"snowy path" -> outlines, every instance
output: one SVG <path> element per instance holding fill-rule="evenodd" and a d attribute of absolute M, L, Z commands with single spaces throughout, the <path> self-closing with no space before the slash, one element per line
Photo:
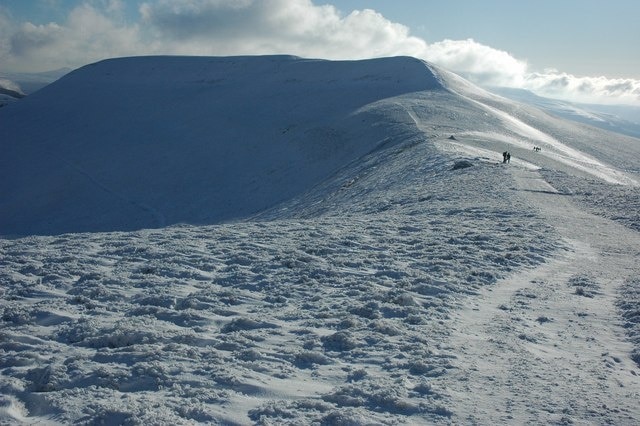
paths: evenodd
<path fill-rule="evenodd" d="M 455 378 L 449 377 L 442 384 L 450 394 L 461 422 L 514 422 L 519 424 L 560 422 L 629 424 L 640 417 L 640 380 L 636 366 L 629 357 L 632 347 L 626 340 L 615 306 L 616 288 L 627 278 L 638 271 L 637 261 L 640 248 L 640 235 L 609 220 L 588 214 L 571 203 L 568 197 L 558 193 L 534 171 L 513 168 L 516 185 L 508 196 L 522 195 L 546 217 L 568 244 L 568 248 L 541 266 L 515 274 L 484 291 L 474 305 L 464 308 L 455 321 L 460 323 L 451 336 L 450 344 L 457 355 Z"/>

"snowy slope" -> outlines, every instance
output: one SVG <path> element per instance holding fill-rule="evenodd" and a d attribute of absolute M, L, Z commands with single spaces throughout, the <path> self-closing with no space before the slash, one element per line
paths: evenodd
<path fill-rule="evenodd" d="M 0 107 L 16 101 L 44 87 L 71 71 L 72 69 L 64 68 L 47 72 L 37 73 L 10 73 L 0 72 Z"/>
<path fill-rule="evenodd" d="M 603 129 L 635 137 L 640 137 L 640 107 L 623 105 L 598 105 L 580 104 L 538 96 L 527 90 L 502 87 L 491 87 L 490 91 L 517 101 L 529 104 L 555 115 Z"/>
<path fill-rule="evenodd" d="M 124 230 L 163 226 L 178 223 L 213 223 L 241 218 L 291 197 L 323 179 L 337 169 L 386 143 L 390 132 L 403 132 L 402 124 L 378 117 L 375 111 L 358 111 L 372 102 L 410 92 L 441 88 L 424 62 L 405 58 L 379 60 L 374 67 L 365 62 L 308 61 L 285 56 L 244 58 L 135 58 L 106 61 L 77 70 L 1 114 L 0 133 L 4 155 L 1 160 L 3 201 L 0 234 L 59 233 L 73 231 Z"/>
<path fill-rule="evenodd" d="M 639 140 L 560 120 L 534 108 L 492 95 L 447 72 L 409 57 L 347 62 L 312 61 L 289 57 L 242 58 L 134 58 L 108 61 L 81 69 L 23 101 L 0 110 L 2 233 L 28 236 L 0 240 L 0 423 L 85 424 L 635 424 L 640 422 L 640 326 L 637 306 L 640 246 Z M 46 107 L 47 99 L 64 95 L 58 111 Z M 500 163 L 504 149 L 512 152 L 511 164 Z"/>

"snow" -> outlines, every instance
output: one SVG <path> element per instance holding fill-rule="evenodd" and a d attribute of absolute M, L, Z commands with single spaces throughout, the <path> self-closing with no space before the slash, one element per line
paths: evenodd
<path fill-rule="evenodd" d="M 613 105 L 579 104 L 555 99 L 540 97 L 527 90 L 501 87 L 490 87 L 491 92 L 496 93 L 511 99 L 533 105 L 557 116 L 591 125 L 600 128 L 635 137 L 640 137 L 640 107 L 631 105 Z"/>
<path fill-rule="evenodd" d="M 80 69 L 35 94 L 0 109 L 1 176 L 0 267 L 0 424 L 520 424 L 527 423 L 630 424 L 639 423 L 638 294 L 640 140 L 555 118 L 532 107 L 491 95 L 436 67 L 409 57 L 337 62 L 280 56 L 219 58 L 146 57 L 110 60 Z M 512 152 L 511 164 L 501 164 L 503 150 Z"/>
<path fill-rule="evenodd" d="M 19 87 L 15 83 L 0 76 L 0 107 L 4 106 L 21 98 L 25 96 L 24 95 Z"/>
<path fill-rule="evenodd" d="M 515 170 L 516 188 L 529 190 L 528 196 L 547 219 L 556 224 L 555 229 L 569 245 L 550 261 L 503 280 L 496 289 L 490 288 L 483 291 L 480 298 L 459 312 L 459 325 L 449 344 L 462 348 L 455 362 L 461 366 L 456 373 L 461 380 L 447 380 L 447 385 L 454 383 L 454 390 L 461 400 L 455 406 L 466 407 L 466 419 L 480 419 L 489 423 L 527 423 L 531 421 L 530 412 L 536 411 L 537 421 L 546 424 L 580 420 L 603 424 L 616 417 L 615 423 L 627 424 L 636 423 L 637 367 L 629 356 L 633 349 L 630 343 L 620 344 L 624 340 L 618 323 L 604 313 L 616 311 L 617 287 L 635 272 L 640 240 L 638 234 L 608 220 L 579 210 L 560 193 L 551 191 L 550 185 L 532 170 Z M 509 410 L 493 405 L 493 399 L 471 398 L 471 396 L 491 388 L 499 399 L 512 406 Z M 568 392 L 557 393 L 551 389 L 564 387 Z M 593 392 L 598 387 L 604 392 Z M 544 410 L 537 409 L 542 403 Z"/>
<path fill-rule="evenodd" d="M 377 100 L 435 86 L 437 82 L 421 61 L 394 59 L 380 61 L 375 74 L 369 73 L 367 64 L 303 60 L 287 57 L 239 58 L 178 58 L 164 57 L 107 61 L 73 72 L 4 113 L 6 125 L 0 129 L 6 155 L 0 161 L 0 166 L 13 181 L 0 183 L 0 190 L 13 197 L 4 202 L 0 233 L 10 231 L 18 235 L 92 231 L 130 230 L 184 223 L 213 223 L 245 217 L 292 197 L 385 142 L 386 125 L 401 126 L 405 123 L 388 123 L 377 115 L 385 111 L 358 112 L 359 108 Z M 402 83 L 392 74 L 403 66 Z"/>

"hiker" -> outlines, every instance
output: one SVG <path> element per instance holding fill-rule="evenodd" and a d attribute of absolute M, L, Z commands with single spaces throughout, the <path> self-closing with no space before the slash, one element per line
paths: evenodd
<path fill-rule="evenodd" d="M 503 163 L 506 163 L 507 161 L 507 156 L 508 152 L 506 151 L 504 151 L 503 154 Z"/>
<path fill-rule="evenodd" d="M 510 163 L 511 156 L 510 152 L 507 152 L 506 155 L 506 162 L 509 163 Z"/>

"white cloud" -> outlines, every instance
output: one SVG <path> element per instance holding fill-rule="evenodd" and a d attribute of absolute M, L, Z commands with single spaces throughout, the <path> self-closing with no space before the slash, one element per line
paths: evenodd
<path fill-rule="evenodd" d="M 42 71 L 65 67 L 74 67 L 109 57 L 144 53 L 144 45 L 140 42 L 137 26 L 119 26 L 106 16 L 91 6 L 85 4 L 72 10 L 64 24 L 52 23 L 37 25 L 27 22 L 16 28 L 7 40 L 8 48 L 1 52 L 0 62 L 11 68 L 34 71 Z"/>
<path fill-rule="evenodd" d="M 466 76 L 478 83 L 486 85 L 494 85 L 521 86 L 527 71 L 527 63 L 513 57 L 509 53 L 486 46 L 476 42 L 472 39 L 465 40 L 446 40 L 429 45 L 425 53 L 425 59 L 453 70 Z"/>
<path fill-rule="evenodd" d="M 604 77 L 580 77 L 551 70 L 540 73 L 529 73 L 525 75 L 524 86 L 539 94 L 582 102 L 607 103 L 623 103 L 640 105 L 640 80 L 630 79 L 615 79 Z"/>
<path fill-rule="evenodd" d="M 0 64 L 15 68 L 27 68 L 37 71 L 67 66 L 74 67 L 108 57 L 131 55 L 164 54 L 228 55 L 285 53 L 306 57 L 337 59 L 354 59 L 385 56 L 408 55 L 422 58 L 457 72 L 479 84 L 528 88 L 540 94 L 581 101 L 640 104 L 640 80 L 578 77 L 556 71 L 532 72 L 527 63 L 506 52 L 479 43 L 473 40 L 446 40 L 430 44 L 412 35 L 406 26 L 392 22 L 373 10 L 366 9 L 343 15 L 332 5 L 316 5 L 310 0 L 161 0 L 145 2 L 139 7 L 140 21 L 134 24 L 124 24 L 122 18 L 123 0 L 96 0 L 73 9 L 65 22 L 40 25 L 26 23 L 17 27 L 3 24 L 8 21 L 0 8 Z"/>
<path fill-rule="evenodd" d="M 9 14 L 1 5 L 0 7 L 0 63 L 2 63 L 5 58 L 9 57 L 10 47 L 9 41 L 15 29 Z"/>
<path fill-rule="evenodd" d="M 111 13 L 121 13 L 124 9 L 124 4 L 123 0 L 109 0 L 107 4 L 107 11 Z"/>
<path fill-rule="evenodd" d="M 336 59 L 350 59 L 399 54 L 419 55 L 427 45 L 423 40 L 411 36 L 405 26 L 391 22 L 372 10 L 355 11 L 344 18 L 332 5 L 316 6 L 309 0 L 246 0 L 233 2 L 216 0 L 191 0 L 177 4 L 169 1 L 142 4 L 141 9 L 143 20 L 165 44 L 171 51 L 207 54 L 253 54 L 286 53 L 300 56 Z"/>

